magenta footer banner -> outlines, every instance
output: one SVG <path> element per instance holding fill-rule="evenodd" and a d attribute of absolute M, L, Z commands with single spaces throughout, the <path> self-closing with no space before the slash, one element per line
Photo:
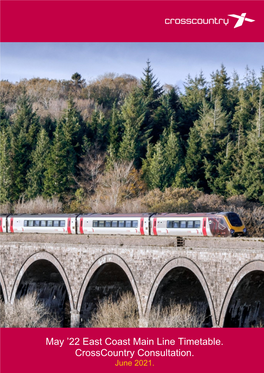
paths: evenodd
<path fill-rule="evenodd" d="M 99 371 L 112 372 L 124 369 L 155 372 L 169 371 L 178 372 L 212 372 L 216 373 L 262 371 L 263 335 L 262 329 L 109 329 L 1 329 L 1 373 L 12 373 L 22 371 L 29 373 L 64 372 L 86 372 Z"/>

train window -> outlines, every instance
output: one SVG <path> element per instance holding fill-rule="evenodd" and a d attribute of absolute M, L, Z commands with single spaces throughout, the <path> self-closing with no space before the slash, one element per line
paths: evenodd
<path fill-rule="evenodd" d="M 112 221 L 112 227 L 118 227 L 118 222 L 116 221 Z"/>
<path fill-rule="evenodd" d="M 125 222 L 123 221 L 119 221 L 119 227 L 124 227 L 125 226 Z"/>
<path fill-rule="evenodd" d="M 196 228 L 200 228 L 200 221 L 194 221 L 194 227 Z"/>
<path fill-rule="evenodd" d="M 25 219 L 24 224 L 25 227 L 28 226 L 28 221 L 26 220 Z"/>
<path fill-rule="evenodd" d="M 33 220 L 29 220 L 28 222 L 28 226 L 31 227 L 33 227 L 34 221 Z"/>
<path fill-rule="evenodd" d="M 239 227 L 243 225 L 241 220 L 239 216 L 235 213 L 228 213 L 227 216 L 231 225 L 237 227 Z"/>
<path fill-rule="evenodd" d="M 193 228 L 194 222 L 192 221 L 187 221 L 187 227 L 189 228 Z"/>
<path fill-rule="evenodd" d="M 93 221 L 93 227 L 98 227 L 100 225 L 98 223 L 100 222 L 97 221 Z"/>
<path fill-rule="evenodd" d="M 41 227 L 45 227 L 46 225 L 46 221 L 42 220 L 41 223 Z"/>
<path fill-rule="evenodd" d="M 105 227 L 111 227 L 111 221 L 105 221 Z"/>
<path fill-rule="evenodd" d="M 39 227 L 40 225 L 40 221 L 36 220 L 34 223 L 34 226 Z"/>
<path fill-rule="evenodd" d="M 53 224 L 54 227 L 58 227 L 59 225 L 59 221 L 54 221 Z"/>
<path fill-rule="evenodd" d="M 131 227 L 131 221 L 126 221 L 126 223 L 125 221 L 126 225 L 125 223 L 126 227 Z"/>
<path fill-rule="evenodd" d="M 132 224 L 133 228 L 137 228 L 138 226 L 138 221 L 132 221 Z"/>
<path fill-rule="evenodd" d="M 65 227 L 65 221 L 63 220 L 64 221 L 60 221 L 60 227 Z"/>
<path fill-rule="evenodd" d="M 182 228 L 186 228 L 186 221 L 181 221 L 180 224 L 181 229 Z"/>
<path fill-rule="evenodd" d="M 49 220 L 51 221 L 47 221 L 47 225 L 48 227 L 52 227 L 53 223 L 52 225 L 53 221 Z"/>
<path fill-rule="evenodd" d="M 175 221 L 171 223 L 173 223 L 173 228 L 179 228 L 179 225 L 180 227 L 179 221 Z"/>
<path fill-rule="evenodd" d="M 105 225 L 105 221 L 99 221 L 99 227 L 104 227 Z"/>
<path fill-rule="evenodd" d="M 167 221 L 167 228 L 172 228 L 173 226 L 173 221 Z"/>

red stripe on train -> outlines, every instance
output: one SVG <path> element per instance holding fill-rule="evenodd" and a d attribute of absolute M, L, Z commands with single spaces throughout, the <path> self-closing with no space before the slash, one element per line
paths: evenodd
<path fill-rule="evenodd" d="M 83 227 L 83 218 L 80 218 L 80 233 L 83 234 L 84 234 Z"/>
<path fill-rule="evenodd" d="M 154 218 L 153 221 L 153 231 L 154 235 L 157 235 L 157 218 Z"/>
<path fill-rule="evenodd" d="M 140 221 L 140 231 L 141 235 L 144 235 L 144 218 L 141 218 Z"/>
<path fill-rule="evenodd" d="M 68 234 L 69 234 L 73 233 L 71 231 L 71 218 L 68 218 L 67 228 Z"/>
<path fill-rule="evenodd" d="M 10 221 L 10 230 L 13 234 L 14 233 L 13 224 L 13 218 L 11 218 Z"/>
<path fill-rule="evenodd" d="M 2 222 L 2 218 L 0 218 L 0 233 L 3 233 Z"/>
<path fill-rule="evenodd" d="M 202 225 L 203 223 L 202 229 L 203 235 L 206 236 L 207 236 L 206 227 L 206 218 L 203 218 L 203 222 Z"/>

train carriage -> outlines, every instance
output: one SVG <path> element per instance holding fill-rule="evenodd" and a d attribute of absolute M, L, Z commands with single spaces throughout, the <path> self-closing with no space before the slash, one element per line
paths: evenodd
<path fill-rule="evenodd" d="M 206 214 L 184 214 L 166 213 L 153 215 L 150 220 L 151 235 L 164 235 L 187 236 L 201 236 L 205 235 L 205 231 L 208 231 L 208 223 L 204 215 Z"/>
<path fill-rule="evenodd" d="M 144 213 L 142 214 L 84 214 L 77 217 L 78 234 L 97 234 L 120 235 L 149 235 L 149 218 L 152 214 Z"/>
<path fill-rule="evenodd" d="M 7 219 L 8 231 L 10 233 L 48 233 L 73 234 L 76 234 L 76 218 L 78 214 L 42 214 L 34 215 L 23 214 L 19 215 L 9 215 Z"/>

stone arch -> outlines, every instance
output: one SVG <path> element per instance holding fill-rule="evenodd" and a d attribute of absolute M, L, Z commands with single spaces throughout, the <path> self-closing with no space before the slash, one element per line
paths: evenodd
<path fill-rule="evenodd" d="M 11 304 L 13 304 L 15 299 L 18 288 L 23 276 L 26 272 L 29 267 L 34 263 L 41 260 L 45 260 L 53 264 L 56 268 L 61 276 L 63 280 L 68 294 L 70 305 L 70 309 L 74 311 L 74 304 L 73 297 L 69 281 L 64 269 L 58 260 L 51 254 L 47 252 L 43 251 L 36 253 L 29 257 L 24 263 L 18 273 L 16 277 L 15 282 L 13 286 L 11 297 Z"/>
<path fill-rule="evenodd" d="M 180 267 L 185 268 L 193 273 L 196 277 L 200 283 L 205 294 L 208 304 L 211 316 L 213 326 L 216 326 L 216 317 L 215 310 L 211 295 L 209 290 L 208 285 L 202 272 L 196 264 L 192 260 L 182 257 L 178 257 L 180 258 L 173 259 L 164 265 L 157 276 L 152 286 L 148 299 L 145 314 L 146 319 L 149 319 L 149 315 L 153 302 L 154 298 L 160 285 L 162 281 L 169 272 L 174 269 Z"/>
<path fill-rule="evenodd" d="M 264 272 L 264 261 L 256 260 L 258 261 L 253 261 L 245 265 L 237 272 L 232 281 L 228 289 L 223 302 L 222 305 L 220 313 L 219 322 L 219 327 L 223 327 L 224 325 L 225 319 L 231 299 L 238 286 L 243 278 L 252 272 L 256 271 L 260 271 Z"/>
<path fill-rule="evenodd" d="M 4 279 L 2 274 L 0 270 L 0 285 L 2 292 L 3 300 L 6 304 L 8 302 L 8 298 L 7 291 Z"/>
<path fill-rule="evenodd" d="M 97 270 L 103 266 L 108 263 L 112 263 L 117 265 L 123 270 L 129 281 L 134 293 L 136 300 L 138 308 L 139 316 L 141 319 L 142 315 L 142 310 L 141 301 L 138 290 L 136 282 L 132 273 L 130 269 L 124 260 L 119 256 L 115 254 L 106 254 L 97 259 L 92 265 L 88 271 L 86 275 L 80 290 L 79 294 L 76 308 L 79 313 L 81 312 L 82 305 L 87 287 L 89 286 L 89 284 Z"/>

